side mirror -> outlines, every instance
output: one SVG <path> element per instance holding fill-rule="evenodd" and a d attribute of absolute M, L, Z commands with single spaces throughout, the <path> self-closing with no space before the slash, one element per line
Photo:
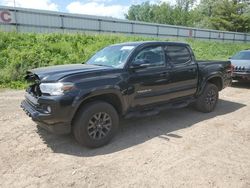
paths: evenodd
<path fill-rule="evenodd" d="M 142 59 L 134 61 L 130 67 L 132 69 L 139 69 L 148 68 L 146 67 L 150 66 L 150 62 L 149 61 L 144 59 Z"/>

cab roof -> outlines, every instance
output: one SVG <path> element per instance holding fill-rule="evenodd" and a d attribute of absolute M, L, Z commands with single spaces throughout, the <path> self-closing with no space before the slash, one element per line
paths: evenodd
<path fill-rule="evenodd" d="M 188 43 L 180 42 L 167 42 L 163 41 L 165 42 L 161 41 L 138 41 L 136 42 L 130 42 L 120 43 L 112 45 L 112 46 L 121 45 L 126 45 L 130 46 L 131 45 L 135 46 L 148 45 L 174 45 L 185 46 L 189 46 L 189 44 Z"/>

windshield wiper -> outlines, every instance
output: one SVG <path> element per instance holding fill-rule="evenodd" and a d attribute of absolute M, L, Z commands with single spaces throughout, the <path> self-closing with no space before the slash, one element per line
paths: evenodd
<path fill-rule="evenodd" d="M 91 64 L 94 65 L 107 67 L 112 67 L 112 66 L 101 64 Z"/>

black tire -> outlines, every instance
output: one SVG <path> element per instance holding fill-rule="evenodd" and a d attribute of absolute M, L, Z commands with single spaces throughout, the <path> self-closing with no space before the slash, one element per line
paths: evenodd
<path fill-rule="evenodd" d="M 203 93 L 199 96 L 194 104 L 195 108 L 199 111 L 206 113 L 212 112 L 215 108 L 217 104 L 219 95 L 218 88 L 216 85 L 209 83 L 208 82 L 204 89 Z"/>
<path fill-rule="evenodd" d="M 100 101 L 96 101 L 87 104 L 80 108 L 75 118 L 73 124 L 73 133 L 76 140 L 81 144 L 87 147 L 91 148 L 95 148 L 100 147 L 107 144 L 113 138 L 116 133 L 118 129 L 119 121 L 119 117 L 117 112 L 113 106 L 108 103 Z"/>

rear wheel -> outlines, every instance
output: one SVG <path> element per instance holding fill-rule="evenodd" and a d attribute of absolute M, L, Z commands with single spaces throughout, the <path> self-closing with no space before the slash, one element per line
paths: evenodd
<path fill-rule="evenodd" d="M 194 105 L 196 109 L 202 112 L 209 113 L 207 112 L 212 112 L 216 106 L 218 101 L 219 94 L 217 86 L 213 84 L 209 83 L 205 86 L 205 88 L 202 94 L 199 96 Z"/>
<path fill-rule="evenodd" d="M 75 137 L 78 142 L 84 146 L 93 148 L 102 146 L 108 143 L 114 136 L 117 131 L 119 122 L 119 118 L 117 112 L 113 106 L 108 103 L 100 101 L 95 101 L 97 102 L 92 102 L 81 108 L 77 114 L 75 120 L 74 119 L 73 132 Z"/>

